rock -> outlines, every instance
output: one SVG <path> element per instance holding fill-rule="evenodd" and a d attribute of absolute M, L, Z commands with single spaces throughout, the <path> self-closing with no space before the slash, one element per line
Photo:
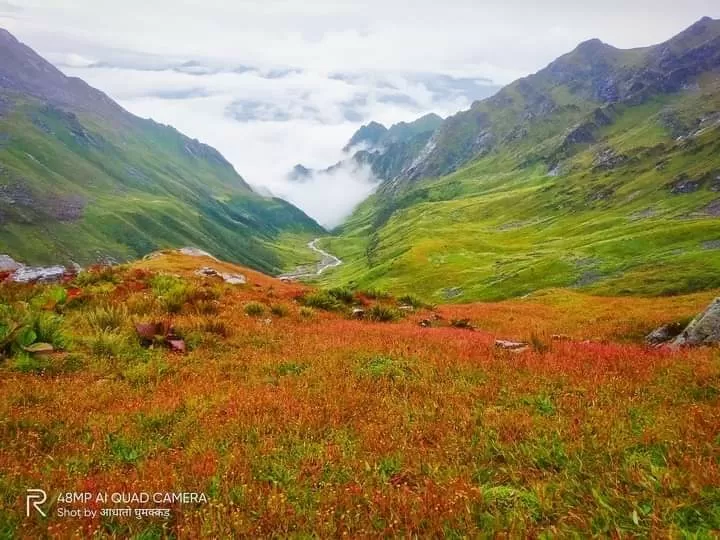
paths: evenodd
<path fill-rule="evenodd" d="M 209 257 L 213 259 L 218 260 L 216 258 L 207 252 L 195 247 L 186 247 L 178 249 L 178 252 L 185 255 L 197 257 Z"/>
<path fill-rule="evenodd" d="M 424 328 L 428 328 L 432 326 L 432 321 L 428 319 L 424 319 L 420 321 L 419 325 Z"/>
<path fill-rule="evenodd" d="M 473 331 L 475 329 L 470 320 L 471 319 L 454 319 L 450 321 L 450 326 L 454 328 L 463 329 Z"/>
<path fill-rule="evenodd" d="M 43 267 L 24 267 L 24 266 L 15 271 L 11 278 L 13 281 L 21 283 L 29 283 L 33 282 L 48 283 L 58 282 L 62 280 L 65 275 L 66 271 L 65 267 L 61 266 Z"/>
<path fill-rule="evenodd" d="M 518 342 L 506 340 L 495 340 L 495 347 L 500 349 L 507 350 L 516 351 L 525 350 L 528 348 L 528 344 L 524 342 Z"/>
<path fill-rule="evenodd" d="M 550 337 L 552 341 L 570 341 L 572 338 L 570 336 L 563 334 L 554 334 Z"/>
<path fill-rule="evenodd" d="M 623 164 L 627 161 L 627 156 L 621 154 L 617 154 L 612 148 L 606 148 L 599 152 L 595 157 L 593 164 L 593 169 L 596 171 L 607 170 L 611 170 L 616 168 Z"/>
<path fill-rule="evenodd" d="M 710 345 L 720 343 L 720 298 L 716 298 L 704 312 L 694 319 L 680 335 L 672 343 L 673 347 Z"/>
<path fill-rule="evenodd" d="M 233 285 L 241 285 L 247 283 L 247 279 L 244 275 L 240 274 L 222 273 L 210 267 L 202 267 L 194 273 L 199 276 L 206 277 L 219 277 L 223 279 L 226 283 Z"/>
<path fill-rule="evenodd" d="M 654 346 L 661 345 L 670 341 L 677 337 L 683 330 L 681 326 L 677 323 L 669 323 L 658 328 L 646 336 L 645 340 L 647 344 Z"/>
<path fill-rule="evenodd" d="M 459 297 L 463 294 L 463 290 L 459 287 L 453 287 L 451 288 L 446 288 L 441 291 L 444 298 L 448 300 Z"/>
<path fill-rule="evenodd" d="M 185 353 L 186 351 L 186 345 L 184 340 L 180 339 L 171 339 L 167 341 L 169 347 L 172 352 Z"/>
<path fill-rule="evenodd" d="M 404 311 L 414 311 L 414 307 L 409 305 L 402 305 L 398 307 L 399 310 Z"/>
<path fill-rule="evenodd" d="M 240 274 L 233 274 L 221 273 L 220 275 L 226 283 L 233 285 L 239 285 L 246 284 L 247 280 L 245 276 Z"/>
<path fill-rule="evenodd" d="M 11 258 L 7 255 L 0 255 L 0 271 L 6 272 L 8 271 L 13 272 L 19 269 L 22 265 Z"/>
<path fill-rule="evenodd" d="M 208 277 L 219 276 L 219 273 L 215 270 L 209 267 L 202 267 L 195 272 L 195 274 L 199 276 Z"/>
<path fill-rule="evenodd" d="M 670 185 L 670 192 L 674 194 L 685 194 L 692 193 L 700 189 L 701 185 L 701 181 L 697 180 L 688 179 L 685 175 L 681 175 L 673 181 Z"/>
<path fill-rule="evenodd" d="M 351 314 L 353 318 L 361 319 L 365 317 L 365 310 L 360 308 L 354 308 Z"/>
<path fill-rule="evenodd" d="M 163 332 L 159 324 L 155 323 L 136 323 L 135 328 L 137 335 L 143 340 L 147 340 L 151 341 L 155 339 L 155 336 L 162 334 Z"/>

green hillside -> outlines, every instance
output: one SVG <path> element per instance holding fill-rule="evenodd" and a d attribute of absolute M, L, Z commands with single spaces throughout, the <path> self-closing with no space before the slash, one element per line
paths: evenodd
<path fill-rule="evenodd" d="M 276 272 L 312 258 L 311 253 L 285 247 L 322 232 L 321 228 L 301 211 L 280 199 L 265 198 L 255 193 L 217 151 L 168 127 L 132 116 L 104 95 L 76 79 L 67 78 L 5 32 L 0 32 L 0 49 L 4 56 L 0 72 L 0 252 L 26 263 L 43 264 L 76 262 L 84 265 L 99 261 L 132 259 L 161 248 L 196 246 L 224 259 L 240 262 L 267 272 Z"/>
<path fill-rule="evenodd" d="M 512 84 L 491 98 L 445 121 L 412 166 L 382 186 L 324 246 L 347 263 L 326 276 L 326 281 L 417 293 L 431 301 L 462 301 L 522 296 L 547 287 L 574 287 L 595 293 L 653 295 L 678 293 L 720 287 L 720 21 L 704 19 L 669 42 L 644 49 L 622 51 L 596 41 L 587 42 L 538 73 Z"/>

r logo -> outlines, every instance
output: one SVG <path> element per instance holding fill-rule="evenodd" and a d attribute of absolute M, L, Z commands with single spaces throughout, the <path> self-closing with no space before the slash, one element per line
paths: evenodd
<path fill-rule="evenodd" d="M 46 517 L 46 513 L 42 509 L 41 505 L 45 503 L 47 499 L 47 494 L 44 490 L 40 489 L 28 489 L 26 497 L 26 515 L 29 517 L 31 514 L 31 508 L 33 508 L 44 517 Z"/>

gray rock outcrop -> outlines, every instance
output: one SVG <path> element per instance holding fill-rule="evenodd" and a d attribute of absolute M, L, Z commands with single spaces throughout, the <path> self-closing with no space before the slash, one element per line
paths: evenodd
<path fill-rule="evenodd" d="M 720 343 L 720 298 L 716 298 L 705 311 L 693 320 L 687 327 L 673 342 L 673 347 L 710 345 Z"/>

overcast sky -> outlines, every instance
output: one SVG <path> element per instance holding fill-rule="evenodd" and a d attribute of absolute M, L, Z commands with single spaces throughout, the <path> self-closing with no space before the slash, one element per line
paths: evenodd
<path fill-rule="evenodd" d="M 585 39 L 597 37 L 615 46 L 626 48 L 662 42 L 705 15 L 720 17 L 720 0 L 546 0 L 432 0 L 399 1 L 283 0 L 0 0 L 0 24 L 69 74 L 78 76 L 104 91 L 135 114 L 169 124 L 219 149 L 251 184 L 261 185 L 291 200 L 325 224 L 336 225 L 372 188 L 365 174 L 346 171 L 302 185 L 289 183 L 284 176 L 296 163 L 321 169 L 342 159 L 341 149 L 358 126 L 373 119 L 388 124 L 434 112 L 444 116 L 468 107 L 473 100 L 491 94 L 498 86 L 538 70 Z"/>

